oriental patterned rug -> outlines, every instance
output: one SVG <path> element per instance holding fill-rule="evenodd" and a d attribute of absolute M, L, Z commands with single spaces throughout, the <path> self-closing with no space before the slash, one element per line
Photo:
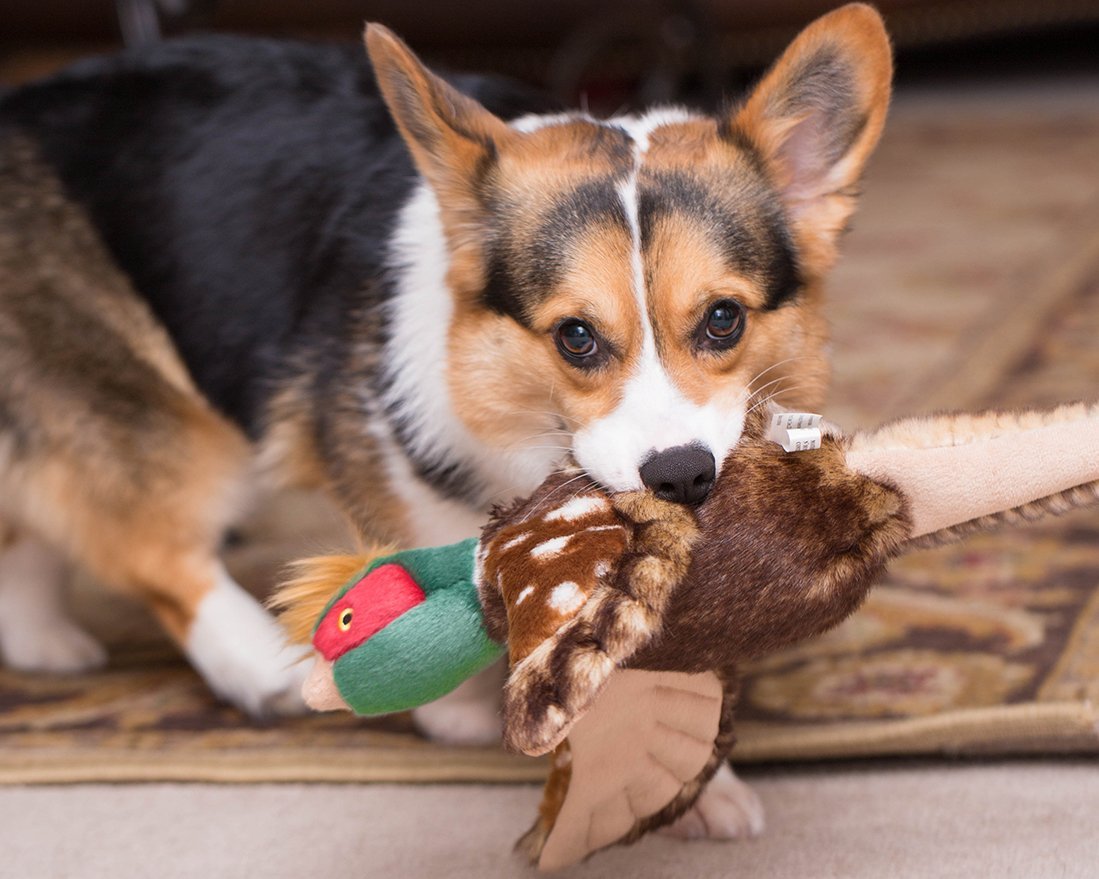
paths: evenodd
<path fill-rule="evenodd" d="M 835 398 L 828 415 L 846 426 L 865 426 L 906 413 L 966 407 L 1043 405 L 1099 395 L 1099 110 L 1093 99 L 1095 83 L 1059 82 L 1048 86 L 902 94 L 866 183 L 863 207 L 831 286 L 835 339 Z M 856 616 L 831 634 L 759 663 L 746 678 L 735 758 L 742 762 L 935 753 L 1003 754 L 1058 751 L 1099 752 L 1099 511 L 1094 510 L 904 558 Z M 406 716 L 370 724 L 343 716 L 319 716 L 258 726 L 214 700 L 139 609 L 80 584 L 81 612 L 111 648 L 111 665 L 101 673 L 59 679 L 0 672 L 0 781 L 41 783 L 116 780 L 275 781 L 509 781 L 541 779 L 543 764 L 490 749 L 445 749 L 417 738 Z M 328 520 L 305 501 L 291 498 L 245 531 L 230 561 L 241 578 L 268 582 L 278 561 L 327 546 Z"/>

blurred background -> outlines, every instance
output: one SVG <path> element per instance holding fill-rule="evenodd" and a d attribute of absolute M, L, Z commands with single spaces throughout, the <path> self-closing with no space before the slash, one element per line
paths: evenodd
<path fill-rule="evenodd" d="M 808 21 L 839 4 L 825 0 L 550 0 L 529 3 L 512 0 L 372 0 L 56 0 L 6 0 L 0 4 L 0 82 L 13 83 L 46 73 L 72 58 L 187 32 L 218 31 L 345 41 L 357 39 L 364 20 L 378 20 L 392 27 L 426 58 L 449 68 L 507 73 L 550 89 L 565 101 L 587 100 L 595 110 L 674 99 L 709 105 L 755 76 Z M 1099 3 L 1094 0 L 884 0 L 876 4 L 885 16 L 900 57 L 900 83 L 931 77 L 967 77 L 1072 70 L 1095 65 L 1099 40 Z"/>

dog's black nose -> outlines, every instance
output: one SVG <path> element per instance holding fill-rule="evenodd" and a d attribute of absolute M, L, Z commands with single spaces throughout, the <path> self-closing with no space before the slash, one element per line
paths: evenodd
<path fill-rule="evenodd" d="M 712 453 L 701 445 L 691 444 L 671 448 L 651 455 L 639 468 L 639 474 L 644 485 L 655 493 L 660 498 L 674 502 L 694 505 L 702 502 L 711 490 L 715 477 L 715 459 Z"/>

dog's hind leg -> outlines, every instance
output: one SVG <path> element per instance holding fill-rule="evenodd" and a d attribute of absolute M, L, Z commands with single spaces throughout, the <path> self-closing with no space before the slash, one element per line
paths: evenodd
<path fill-rule="evenodd" d="M 69 617 L 64 606 L 64 591 L 69 570 L 61 554 L 30 534 L 12 532 L 0 537 L 0 656 L 9 667 L 27 671 L 56 672 L 78 672 L 102 666 L 106 661 L 105 649 Z"/>
<path fill-rule="evenodd" d="M 257 601 L 231 579 L 217 555 L 224 528 L 237 511 L 239 490 L 250 460 L 249 446 L 233 428 L 197 399 L 169 393 L 143 403 L 160 407 L 149 423 L 130 422 L 122 433 L 101 414 L 82 418 L 81 431 L 68 431 L 44 418 L 35 427 L 50 434 L 47 453 L 25 452 L 6 484 L 8 501 L 15 511 L 19 536 L 0 562 L 0 629 L 5 659 L 26 666 L 30 657 L 54 650 L 58 636 L 73 642 L 73 630 L 60 610 L 57 586 L 64 569 L 43 542 L 22 536 L 28 532 L 40 534 L 90 571 L 101 583 L 144 600 L 216 693 L 256 716 L 302 710 L 300 688 L 305 672 L 286 649 L 280 628 Z M 53 612 L 55 632 L 42 620 Z"/>
<path fill-rule="evenodd" d="M 27 625 L 32 616 L 55 611 L 60 622 L 57 562 L 42 549 L 47 544 L 90 571 L 100 583 L 144 599 L 216 693 L 256 715 L 301 710 L 300 684 L 305 672 L 285 653 L 280 629 L 260 604 L 232 581 L 217 557 L 224 532 L 241 507 L 242 487 L 253 465 L 254 450 L 241 432 L 211 406 L 196 387 L 166 331 L 114 263 L 85 216 L 24 141 L 0 138 L 0 517 L 18 536 L 33 535 L 42 541 L 16 542 L 4 563 L 6 655 L 30 665 L 28 657 L 52 650 L 37 638 L 52 636 L 45 625 Z M 20 646 L 19 629 L 29 643 Z"/>

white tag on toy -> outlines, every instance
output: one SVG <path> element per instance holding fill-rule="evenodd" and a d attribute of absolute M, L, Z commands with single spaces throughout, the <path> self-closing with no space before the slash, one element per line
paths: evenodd
<path fill-rule="evenodd" d="M 782 446 L 786 452 L 797 452 L 820 448 L 822 440 L 822 432 L 820 427 L 822 415 L 808 413 L 784 412 L 774 414 L 768 434 L 768 438 Z"/>

